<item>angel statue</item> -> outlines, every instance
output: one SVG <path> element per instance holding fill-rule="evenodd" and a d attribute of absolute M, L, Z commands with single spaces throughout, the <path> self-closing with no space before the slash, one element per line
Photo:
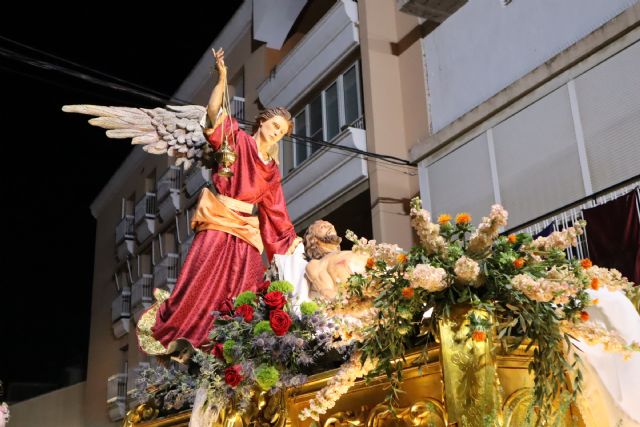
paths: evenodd
<path fill-rule="evenodd" d="M 277 144 L 284 135 L 292 132 L 291 114 L 282 107 L 268 108 L 258 114 L 251 135 L 240 129 L 237 121 L 230 115 L 226 67 L 224 61 L 224 51 L 213 51 L 219 77 L 206 108 L 194 105 L 151 109 L 78 105 L 63 106 L 63 111 L 93 115 L 90 124 L 108 129 L 107 136 L 115 138 L 133 138 L 132 144 L 141 144 L 148 153 L 173 155 L 184 168 L 200 164 L 209 151 L 224 151 L 218 160 L 228 158 L 229 147 L 236 160 L 231 164 L 225 160 L 226 172 L 213 170 L 212 189 L 203 188 L 191 225 L 196 233 L 172 294 L 162 290 L 155 290 L 156 302 L 142 314 L 137 326 L 139 347 L 149 355 L 173 355 L 205 346 L 213 323 L 212 311 L 223 311 L 230 298 L 244 291 L 256 290 L 262 279 L 264 269 L 261 254 L 265 250 L 269 261 L 277 254 L 291 254 L 303 240 L 297 236 L 286 208 L 277 161 Z"/>

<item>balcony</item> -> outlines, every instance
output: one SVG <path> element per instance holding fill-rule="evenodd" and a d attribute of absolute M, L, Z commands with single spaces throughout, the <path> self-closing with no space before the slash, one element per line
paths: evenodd
<path fill-rule="evenodd" d="M 182 168 L 177 166 L 171 166 L 162 176 L 159 180 L 157 186 L 158 213 L 162 221 L 165 222 L 175 218 L 176 212 L 182 208 L 182 200 L 181 196 L 182 188 Z"/>
<path fill-rule="evenodd" d="M 156 225 L 156 193 L 147 192 L 135 205 L 135 230 L 138 242 L 142 243 L 155 233 Z"/>
<path fill-rule="evenodd" d="M 131 309 L 135 321 L 137 322 L 140 316 L 145 309 L 151 306 L 153 302 L 153 274 L 144 274 L 132 285 L 131 298 Z"/>
<path fill-rule="evenodd" d="M 621 187 L 603 191 L 595 197 L 590 198 L 584 202 L 567 206 L 535 220 L 508 232 L 521 233 L 528 233 L 534 236 L 546 229 L 551 229 L 551 231 L 560 231 L 572 226 L 576 222 L 584 219 L 583 214 L 583 210 L 604 204 L 627 194 L 632 191 L 637 191 L 640 197 L 640 180 L 633 181 Z M 566 249 L 567 259 L 576 259 L 589 258 L 589 252 L 587 243 L 589 232 L 588 223 L 585 232 L 577 237 L 577 246 Z"/>
<path fill-rule="evenodd" d="M 180 247 L 180 267 L 182 267 L 183 266 L 186 259 L 187 254 L 190 249 L 193 242 L 194 236 L 195 238 L 195 233 L 191 232 L 182 243 Z"/>
<path fill-rule="evenodd" d="M 234 96 L 231 101 L 230 107 L 231 113 L 234 117 L 240 121 L 245 120 L 245 98 L 236 96 Z"/>
<path fill-rule="evenodd" d="M 299 222 L 330 201 L 345 193 L 368 178 L 367 161 L 360 155 L 354 154 L 348 155 L 343 152 L 324 147 L 290 173 L 283 182 L 283 189 L 289 213 L 294 224 Z M 336 145 L 366 150 L 366 138 L 364 129 L 349 127 L 344 130 L 332 141 Z"/>
<path fill-rule="evenodd" d="M 190 201 L 198 195 L 199 195 L 201 189 L 206 186 L 211 185 L 211 170 L 206 168 L 192 167 L 185 178 L 185 192 Z"/>
<path fill-rule="evenodd" d="M 112 421 L 122 420 L 126 414 L 126 403 L 127 381 L 127 373 L 119 373 L 109 377 L 107 381 L 107 404 L 109 416 Z"/>
<path fill-rule="evenodd" d="M 127 215 L 117 224 L 115 233 L 116 239 L 116 249 L 118 260 L 122 261 L 135 252 L 136 245 L 135 243 L 134 222 L 135 218 L 134 215 Z"/>
<path fill-rule="evenodd" d="M 175 253 L 167 253 L 154 268 L 153 281 L 153 286 L 159 288 L 165 289 L 171 292 L 177 280 L 179 267 L 179 254 Z"/>
<path fill-rule="evenodd" d="M 119 338 L 125 335 L 129 332 L 130 318 L 131 292 L 128 288 L 124 288 L 118 296 L 116 297 L 112 303 L 112 326 L 115 337 Z"/>
<path fill-rule="evenodd" d="M 465 4 L 467 3 L 467 0 L 396 0 L 397 7 L 399 11 L 422 18 L 427 20 L 441 23 Z"/>
<path fill-rule="evenodd" d="M 273 105 L 292 106 L 306 96 L 310 90 L 332 70 L 335 64 L 339 63 L 359 46 L 358 18 L 357 3 L 351 0 L 339 0 L 302 39 L 284 59 L 271 74 L 270 78 L 257 87 L 260 100 L 263 105 Z"/>

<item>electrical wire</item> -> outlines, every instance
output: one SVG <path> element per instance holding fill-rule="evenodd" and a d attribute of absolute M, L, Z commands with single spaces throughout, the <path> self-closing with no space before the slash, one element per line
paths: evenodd
<path fill-rule="evenodd" d="M 83 65 L 15 41 L 0 35 L 1 40 L 7 41 L 21 47 L 86 71 L 87 72 L 78 71 L 74 69 L 31 57 L 26 55 L 0 46 L 0 55 L 48 71 L 52 70 L 101 86 L 135 95 L 165 104 L 170 103 L 181 103 L 186 106 L 189 102 L 173 97 L 157 91 Z M 380 154 L 358 149 L 354 147 L 346 147 L 333 143 L 295 134 L 290 137 L 293 144 L 312 144 L 316 146 L 326 147 L 330 151 L 334 152 L 339 151 L 363 156 L 369 160 L 385 162 L 396 166 L 417 167 L 409 161 L 393 156 Z M 88 73 L 92 73 L 115 81 L 111 82 L 94 76 Z M 252 122 L 241 119 L 237 121 L 247 125 L 253 125 Z"/>

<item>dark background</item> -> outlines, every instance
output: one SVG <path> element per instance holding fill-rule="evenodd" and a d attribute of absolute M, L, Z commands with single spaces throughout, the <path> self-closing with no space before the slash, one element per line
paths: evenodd
<path fill-rule="evenodd" d="M 88 347 L 95 227 L 89 206 L 130 151 L 128 140 L 109 140 L 102 129 L 87 124 L 88 116 L 64 113 L 60 109 L 65 104 L 94 104 L 139 107 L 153 107 L 165 104 L 133 93 L 91 83 L 86 79 L 70 76 L 55 68 L 64 66 L 105 81 L 114 80 L 63 62 L 68 60 L 127 81 L 121 85 L 137 84 L 171 96 L 210 45 L 241 2 L 229 1 L 222 3 L 207 3 L 208 10 L 182 9 L 183 5 L 167 4 L 152 17 L 148 10 L 138 12 L 112 4 L 103 10 L 77 10 L 67 17 L 57 7 L 47 11 L 33 4 L 33 10 L 4 14 L 0 27 L 0 145 L 2 149 L 2 215 L 3 233 L 2 269 L 3 275 L 0 302 L 0 379 L 4 382 L 5 400 L 16 401 L 84 379 Z M 48 63 L 44 68 L 30 64 L 34 59 Z M 38 49 L 33 51 L 10 40 Z"/>

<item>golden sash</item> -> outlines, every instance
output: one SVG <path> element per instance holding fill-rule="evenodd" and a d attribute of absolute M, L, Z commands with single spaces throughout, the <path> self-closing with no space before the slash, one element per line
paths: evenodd
<path fill-rule="evenodd" d="M 253 246 L 262 254 L 264 247 L 260 235 L 259 224 L 259 220 L 257 216 L 241 216 L 236 212 L 251 213 L 253 206 L 249 203 L 234 199 L 227 196 L 213 194 L 209 189 L 204 188 L 201 193 L 196 212 L 191 222 L 191 227 L 197 232 L 204 230 L 217 230 L 222 231 L 240 238 Z"/>

